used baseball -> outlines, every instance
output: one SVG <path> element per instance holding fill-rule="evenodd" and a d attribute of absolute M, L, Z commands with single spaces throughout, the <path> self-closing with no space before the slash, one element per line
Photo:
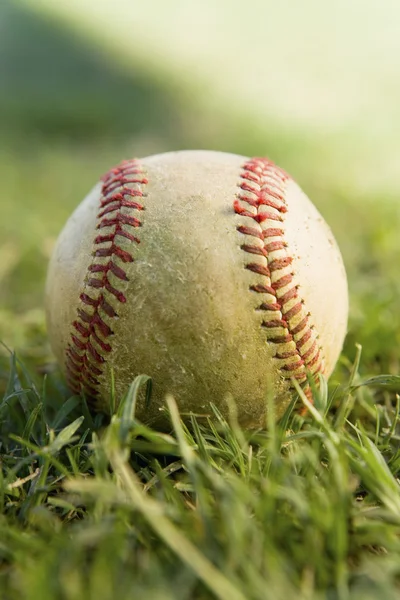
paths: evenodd
<path fill-rule="evenodd" d="M 46 295 L 48 328 L 52 347 L 73 392 L 82 393 L 100 410 L 108 409 L 113 379 L 118 400 L 138 373 L 150 375 L 154 381 L 151 405 L 138 404 L 137 417 L 151 424 L 162 420 L 165 395 L 171 392 L 183 413 L 210 414 L 211 401 L 226 415 L 228 395 L 236 402 L 240 424 L 250 428 L 264 425 L 268 394 L 273 394 L 278 418 L 288 406 L 294 379 L 307 386 L 307 373 L 330 375 L 339 356 L 346 331 L 348 307 L 347 283 L 343 263 L 332 233 L 312 203 L 291 178 L 269 160 L 208 151 L 180 151 L 127 161 L 110 170 L 76 209 L 60 235 L 49 267 Z"/>

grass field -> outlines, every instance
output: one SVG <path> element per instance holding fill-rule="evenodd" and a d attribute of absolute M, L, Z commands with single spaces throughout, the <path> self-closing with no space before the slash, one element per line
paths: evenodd
<path fill-rule="evenodd" d="M 273 119 L 268 129 L 249 128 L 248 114 L 230 113 L 197 103 L 178 81 L 137 68 L 131 75 L 66 31 L 5 1 L 0 8 L 0 108 L 0 179 L 2 183 L 0 233 L 0 337 L 6 346 L 0 350 L 0 598 L 15 600 L 141 599 L 156 600 L 222 599 L 231 600 L 367 600 L 400 598 L 399 400 L 400 286 L 397 267 L 400 262 L 398 189 L 359 185 L 359 176 L 346 176 L 346 184 L 332 176 L 329 160 L 322 169 L 323 157 L 340 156 L 341 146 L 322 147 L 319 137 L 304 140 L 298 131 L 281 133 Z M 135 398 L 145 380 L 138 378 L 110 422 L 90 414 L 80 398 L 71 398 L 55 365 L 46 338 L 43 305 L 43 291 L 47 262 L 55 239 L 67 216 L 102 173 L 121 158 L 187 147 L 211 148 L 250 155 L 268 155 L 295 176 L 332 227 L 343 254 L 349 278 L 351 305 L 348 334 L 343 353 L 328 388 L 323 381 L 318 396 L 303 418 L 292 407 L 277 426 L 271 418 L 267 431 L 250 434 L 216 416 L 209 426 L 182 426 L 174 401 L 170 399 L 171 432 L 167 435 L 150 430 L 134 419 Z"/>

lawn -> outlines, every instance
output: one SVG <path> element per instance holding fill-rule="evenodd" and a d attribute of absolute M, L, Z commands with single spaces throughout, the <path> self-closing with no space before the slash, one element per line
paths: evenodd
<path fill-rule="evenodd" d="M 5 1 L 0 9 L 0 159 L 1 201 L 0 240 L 0 379 L 0 598 L 25 600 L 140 598 L 152 600 L 221 599 L 243 600 L 392 599 L 400 597 L 399 397 L 400 285 L 398 276 L 400 207 L 394 186 L 380 193 L 379 186 L 359 185 L 359 176 L 346 175 L 346 185 L 333 174 L 338 164 L 321 158 L 341 155 L 340 140 L 335 138 L 325 150 L 319 137 L 303 139 L 298 129 L 281 131 L 273 119 L 265 128 L 249 127 L 249 113 L 202 105 L 174 79 L 138 67 L 130 74 L 80 38 Z M 71 397 L 56 366 L 46 338 L 43 295 L 47 264 L 54 241 L 70 212 L 109 166 L 125 158 L 180 148 L 208 148 L 250 155 L 268 155 L 296 178 L 333 229 L 345 260 L 350 292 L 349 330 L 339 364 L 327 387 L 323 381 L 313 407 L 302 394 L 298 402 L 309 409 L 302 417 L 293 405 L 277 426 L 271 418 L 267 430 L 249 434 L 218 416 L 206 427 L 193 420 L 188 428 L 181 423 L 174 399 L 168 399 L 171 433 L 157 433 L 134 419 L 135 398 L 146 380 L 137 378 L 111 421 L 90 414 L 82 399 Z"/>

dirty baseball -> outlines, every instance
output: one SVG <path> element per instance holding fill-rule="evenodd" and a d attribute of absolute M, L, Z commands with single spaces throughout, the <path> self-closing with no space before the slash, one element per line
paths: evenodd
<path fill-rule="evenodd" d="M 210 401 L 226 416 L 230 397 L 236 402 L 239 421 L 244 427 L 264 426 L 268 394 L 274 398 L 276 416 L 282 415 L 293 394 L 293 379 L 307 387 L 307 375 L 331 374 L 339 356 L 346 331 L 348 307 L 347 283 L 341 255 L 331 232 L 318 211 L 289 175 L 269 160 L 208 151 L 181 151 L 125 161 L 105 174 L 71 216 L 60 235 L 49 266 L 46 293 L 47 320 L 51 345 L 72 392 L 84 394 L 93 407 L 107 412 L 114 380 L 116 398 L 120 400 L 137 374 L 151 375 L 154 389 L 149 407 L 139 401 L 137 418 L 155 424 L 165 419 L 165 394 L 172 393 L 182 414 L 211 415 Z"/>

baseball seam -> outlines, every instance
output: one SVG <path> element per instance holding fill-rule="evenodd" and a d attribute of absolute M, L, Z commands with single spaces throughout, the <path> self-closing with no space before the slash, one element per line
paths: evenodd
<path fill-rule="evenodd" d="M 93 244 L 92 260 L 88 267 L 82 292 L 80 296 L 76 317 L 72 324 L 69 343 L 66 350 L 66 376 L 69 387 L 76 393 L 84 392 L 88 399 L 96 399 L 98 395 L 99 378 L 103 373 L 103 365 L 112 349 L 110 338 L 113 334 L 113 321 L 118 318 L 118 306 L 128 301 L 124 291 L 128 281 L 125 265 L 134 261 L 131 245 L 141 243 L 136 231 L 142 224 L 140 216 L 145 207 L 139 200 L 145 196 L 143 189 L 148 182 L 141 165 L 136 159 L 124 162 L 104 175 L 96 227 L 98 231 Z M 130 252 L 123 248 L 123 240 L 130 242 Z"/>
<path fill-rule="evenodd" d="M 304 384 L 307 380 L 307 372 L 314 374 L 324 371 L 324 360 L 316 331 L 304 304 L 292 265 L 293 259 L 288 248 L 284 233 L 285 214 L 288 209 L 285 196 L 289 176 L 267 159 L 255 158 L 249 160 L 243 165 L 238 186 L 240 190 L 234 203 L 234 211 L 242 219 L 236 230 L 245 237 L 245 242 L 241 245 L 241 249 L 252 256 L 251 262 L 246 263 L 245 268 L 254 273 L 255 283 L 250 286 L 250 291 L 260 295 L 260 303 L 257 309 L 261 315 L 261 325 L 266 331 L 267 341 L 273 344 L 275 351 L 274 356 L 281 374 L 286 378 L 294 378 Z"/>
<path fill-rule="evenodd" d="M 292 265 L 293 261 L 285 237 L 285 214 L 288 209 L 285 196 L 289 176 L 266 158 L 253 158 L 245 162 L 241 170 L 237 196 L 232 207 L 240 220 L 236 230 L 245 237 L 240 249 L 252 257 L 244 266 L 255 276 L 249 290 L 261 297 L 257 310 L 261 318 L 260 326 L 265 330 L 267 342 L 272 345 L 279 372 L 285 378 L 294 378 L 304 384 L 307 380 L 307 372 L 314 374 L 325 371 L 323 355 L 314 326 L 304 304 Z M 118 317 L 119 306 L 127 301 L 126 291 L 129 283 L 125 265 L 134 261 L 132 250 L 140 241 L 136 230 L 142 226 L 141 214 L 145 209 L 141 199 L 146 196 L 144 189 L 148 182 L 141 164 L 136 159 L 123 162 L 104 175 L 96 226 L 98 231 L 93 244 L 92 260 L 88 267 L 75 318 L 72 324 L 69 343 L 66 350 L 65 366 L 68 385 L 76 393 L 84 393 L 88 399 L 97 400 L 99 393 L 100 377 L 103 373 L 107 356 L 112 350 L 113 323 Z M 129 250 L 124 249 L 122 242 L 128 242 Z"/>

